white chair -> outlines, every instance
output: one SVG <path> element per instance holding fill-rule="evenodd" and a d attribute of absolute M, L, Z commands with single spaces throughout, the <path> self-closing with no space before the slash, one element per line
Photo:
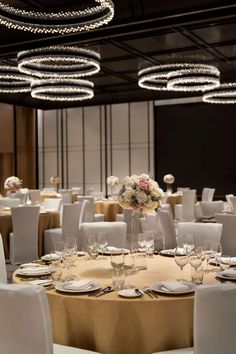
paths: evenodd
<path fill-rule="evenodd" d="M 201 200 L 203 202 L 211 202 L 213 201 L 213 197 L 215 192 L 215 188 L 210 188 L 204 187 L 202 191 L 202 195 Z"/>
<path fill-rule="evenodd" d="M 123 213 L 120 213 L 116 214 L 116 221 L 122 221 L 126 223 L 127 225 L 127 234 L 131 234 L 132 230 L 131 229 L 132 220 L 133 210 L 131 209 L 123 209 Z"/>
<path fill-rule="evenodd" d="M 80 203 L 76 203 L 72 204 L 63 204 L 62 224 L 62 228 L 56 228 L 48 229 L 44 231 L 44 253 L 47 254 L 54 250 L 56 242 L 67 239 L 65 237 L 75 237 L 77 240 L 77 244 L 79 241 L 79 228 L 80 216 L 82 204 Z"/>
<path fill-rule="evenodd" d="M 177 227 L 178 229 L 177 233 L 178 237 L 178 244 L 181 245 L 183 244 L 183 239 L 185 234 L 192 234 L 194 239 L 194 243 L 196 247 L 199 246 L 203 246 L 205 240 L 210 240 L 214 242 L 220 242 L 222 233 L 222 224 L 218 223 L 204 223 L 184 222 L 179 222 Z"/>
<path fill-rule="evenodd" d="M 190 190 L 190 187 L 177 187 L 177 192 L 181 192 Z"/>
<path fill-rule="evenodd" d="M 182 195 L 182 204 L 176 204 L 175 207 L 175 219 L 183 221 L 193 221 L 195 220 L 195 216 L 194 207 L 196 195 L 196 190 L 192 189 L 194 190 L 183 190 Z"/>
<path fill-rule="evenodd" d="M 40 199 L 40 190 L 38 189 L 30 189 L 29 191 L 29 195 L 31 202 L 32 206 L 33 205 L 37 203 L 39 203 Z"/>
<path fill-rule="evenodd" d="M 89 202 L 89 206 L 87 207 L 85 220 L 87 221 L 85 222 L 103 221 L 105 220 L 105 218 L 104 214 L 95 213 L 95 200 L 93 196 L 89 195 L 85 196 L 78 196 L 77 199 L 79 202 L 83 202 L 84 200 L 88 200 Z"/>
<path fill-rule="evenodd" d="M 199 202 L 200 209 L 200 213 L 201 217 L 208 217 L 206 218 L 214 217 L 215 215 L 215 213 L 219 213 L 223 212 L 224 208 L 224 202 L 222 201 L 213 201 L 211 202 Z"/>
<path fill-rule="evenodd" d="M 20 205 L 21 204 L 21 200 L 17 198 L 13 198 L 5 197 L 6 198 L 1 198 L 0 201 L 0 207 L 5 208 L 5 207 L 9 208 L 12 207 L 16 207 Z"/>
<path fill-rule="evenodd" d="M 226 204 L 226 210 L 228 211 L 232 211 L 233 208 L 232 207 L 231 199 L 230 198 L 235 196 L 232 194 L 227 194 L 226 196 L 225 194 Z"/>
<path fill-rule="evenodd" d="M 167 210 L 160 210 L 157 212 L 157 216 L 159 219 L 160 227 L 162 232 L 163 242 L 163 249 L 168 249 L 175 248 L 176 246 L 176 238 L 175 227 L 170 212 Z"/>
<path fill-rule="evenodd" d="M 236 215 L 234 214 L 215 214 L 215 216 L 216 222 L 222 224 L 223 226 L 221 241 L 222 250 L 223 254 L 231 256 L 236 256 L 236 233 L 235 235 L 236 229 Z"/>
<path fill-rule="evenodd" d="M 43 202 L 43 208 L 47 210 L 56 211 L 60 211 L 61 203 L 62 203 L 62 199 L 60 198 L 45 198 Z"/>
<path fill-rule="evenodd" d="M 236 196 L 231 196 L 230 199 L 230 201 L 233 213 L 236 213 Z"/>
<path fill-rule="evenodd" d="M 60 196 L 61 194 L 62 204 L 64 204 L 72 203 L 72 190 L 70 189 L 60 189 L 59 192 Z"/>
<path fill-rule="evenodd" d="M 86 196 L 90 195 L 94 192 L 94 188 L 92 187 L 88 187 L 87 189 L 86 187 L 85 194 Z"/>
<path fill-rule="evenodd" d="M 5 261 L 5 257 L 3 245 L 1 234 L 0 235 L 0 283 L 7 283 L 7 274 Z"/>
<path fill-rule="evenodd" d="M 72 193 L 75 194 L 81 194 L 82 192 L 82 188 L 80 187 L 71 187 Z"/>
<path fill-rule="evenodd" d="M 11 208 L 12 215 L 13 231 L 10 235 L 10 260 L 11 264 L 14 264 L 26 262 L 30 262 L 38 258 L 38 230 L 39 214 L 40 206 L 25 206 L 21 207 Z"/>
<path fill-rule="evenodd" d="M 11 193 L 10 196 L 12 198 L 20 199 L 21 203 L 22 204 L 26 204 L 28 196 L 28 192 L 24 191 L 22 192 L 21 190 L 14 193 Z"/>
<path fill-rule="evenodd" d="M 0 284 L 0 301 L 1 305 L 0 330 L 1 353 L 4 354 L 85 354 L 96 353 L 82 349 L 65 346 L 57 344 L 53 344 L 50 311 L 46 293 L 42 286 L 19 285 L 11 284 Z"/>
<path fill-rule="evenodd" d="M 233 284 L 216 284 L 212 285 L 207 285 L 197 288 L 195 292 L 194 303 L 194 348 L 188 348 L 163 351 L 157 353 L 161 354 L 235 354 L 236 342 L 235 330 L 236 326 L 236 286 Z"/>
<path fill-rule="evenodd" d="M 89 234 L 93 234 L 97 235 L 99 231 L 100 232 L 104 232 L 103 231 L 107 232 L 107 236 L 108 246 L 112 246 L 121 248 L 125 248 L 126 244 L 127 226 L 125 222 L 94 222 L 92 223 L 82 223 L 81 226 L 81 248 L 83 251 L 87 251 L 87 237 Z"/>

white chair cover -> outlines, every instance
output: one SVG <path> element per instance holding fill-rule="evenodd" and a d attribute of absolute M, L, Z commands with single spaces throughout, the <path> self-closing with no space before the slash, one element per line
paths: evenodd
<path fill-rule="evenodd" d="M 7 283 L 7 274 L 6 270 L 5 257 L 3 245 L 2 240 L 1 233 L 0 236 L 0 283 Z"/>
<path fill-rule="evenodd" d="M 95 200 L 93 196 L 89 195 L 85 196 L 78 196 L 77 199 L 79 202 L 83 202 L 85 200 L 89 201 L 89 205 L 86 206 L 86 209 L 85 222 L 104 221 L 105 217 L 104 214 L 95 213 Z"/>
<path fill-rule="evenodd" d="M 81 224 L 81 244 L 82 250 L 87 251 L 87 236 L 90 234 L 98 234 L 98 232 L 103 232 L 103 231 L 107 232 L 107 236 L 108 246 L 112 246 L 121 248 L 125 248 L 126 244 L 127 226 L 125 222 L 94 222 L 92 223 L 85 223 Z"/>
<path fill-rule="evenodd" d="M 199 202 L 202 217 L 214 217 L 216 212 L 217 213 L 223 212 L 224 208 L 224 202 L 222 201 L 213 201 L 211 202 Z"/>
<path fill-rule="evenodd" d="M 216 222 L 222 224 L 223 226 L 221 241 L 222 250 L 223 254 L 231 256 L 236 256 L 236 214 L 215 214 L 215 216 Z"/>
<path fill-rule="evenodd" d="M 34 204 L 40 201 L 40 190 L 38 189 L 30 189 L 29 191 L 29 195 L 31 202 L 31 204 Z"/>
<path fill-rule="evenodd" d="M 215 192 L 215 188 L 205 188 L 207 187 L 203 188 L 201 201 L 206 202 L 211 202 L 213 201 L 213 197 Z"/>
<path fill-rule="evenodd" d="M 43 202 L 43 205 L 44 209 L 48 210 L 59 211 L 60 211 L 61 203 L 62 203 L 62 199 L 60 198 L 45 198 Z"/>
<path fill-rule="evenodd" d="M 39 212 L 40 206 L 25 206 L 23 207 L 17 207 L 11 209 L 12 215 L 13 229 L 13 233 L 10 233 L 10 260 L 12 264 L 17 263 L 30 262 L 38 258 L 38 232 Z"/>
<path fill-rule="evenodd" d="M 193 221 L 195 220 L 195 216 L 194 207 L 196 195 L 196 190 L 192 189 L 194 190 L 183 190 L 182 195 L 182 204 L 176 204 L 175 207 L 175 218 L 179 220 L 186 221 Z"/>
<path fill-rule="evenodd" d="M 236 213 L 236 196 L 231 196 L 230 199 L 230 201 L 233 213 Z"/>
<path fill-rule="evenodd" d="M 205 223 L 183 222 L 179 222 L 177 227 L 178 229 L 177 233 L 178 235 L 178 244 L 181 245 L 183 244 L 183 240 L 184 234 L 192 234 L 194 239 L 195 246 L 203 246 L 205 240 L 211 240 L 214 242 L 220 242 L 221 238 L 222 230 L 222 224 L 216 223 Z"/>
<path fill-rule="evenodd" d="M 168 210 L 159 210 L 157 213 L 157 217 L 159 218 L 160 226 L 162 232 L 163 240 L 163 249 L 168 249 L 177 247 L 176 246 L 176 238 L 175 229 L 174 225 L 173 220 Z"/>
<path fill-rule="evenodd" d="M 41 286 L 20 285 L 10 284 L 0 284 L 0 301 L 1 305 L 0 328 L 0 341 L 1 345 L 0 352 L 3 354 L 83 354 L 96 353 L 91 351 L 54 344 L 52 340 L 51 320 L 47 296 L 43 287 Z"/>
<path fill-rule="evenodd" d="M 59 228 L 48 229 L 44 231 L 44 253 L 47 254 L 55 249 L 55 245 L 57 241 L 64 240 L 68 237 L 74 237 L 77 239 L 77 243 L 79 243 L 79 228 L 80 216 L 82 205 L 81 203 L 76 203 L 72 204 L 63 204 L 62 226 L 63 227 Z"/>
<path fill-rule="evenodd" d="M 6 198 L 1 198 L 0 201 L 0 207 L 5 208 L 5 207 L 9 208 L 12 207 L 16 207 L 20 205 L 21 203 L 21 199 L 17 198 L 13 198 L 5 197 Z"/>
<path fill-rule="evenodd" d="M 62 204 L 64 204 L 72 203 L 72 190 L 70 189 L 60 189 L 59 192 L 60 196 L 61 194 Z"/>
<path fill-rule="evenodd" d="M 28 192 L 24 192 L 18 191 L 14 193 L 13 193 L 10 194 L 11 199 L 12 198 L 20 199 L 21 203 L 21 204 L 25 204 L 27 201 L 28 196 Z"/>

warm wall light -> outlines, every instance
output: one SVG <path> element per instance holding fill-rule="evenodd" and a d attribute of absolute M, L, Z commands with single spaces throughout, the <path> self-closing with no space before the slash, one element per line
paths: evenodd
<path fill-rule="evenodd" d="M 93 83 L 87 80 L 57 79 L 49 79 L 45 80 L 33 80 L 31 84 L 31 96 L 34 98 L 51 101 L 80 101 L 92 98 L 94 95 L 93 89 L 94 85 Z"/>
<path fill-rule="evenodd" d="M 94 75 L 100 70 L 100 54 L 93 50 L 85 48 L 60 46 L 51 46 L 42 48 L 19 52 L 17 57 L 18 59 L 18 68 L 23 73 L 41 78 L 65 78 L 63 77 L 72 78 Z"/>
<path fill-rule="evenodd" d="M 236 83 L 226 83 L 222 84 L 218 87 L 214 89 L 210 90 L 203 94 L 203 102 L 209 103 L 222 104 L 235 104 L 236 102 Z"/>
<path fill-rule="evenodd" d="M 19 93 L 30 92 L 30 84 L 31 78 L 19 72 L 18 68 L 15 64 L 10 65 L 4 63 L 0 63 L 0 93 Z"/>
<path fill-rule="evenodd" d="M 114 3 L 110 0 L 94 0 L 96 6 L 86 7 L 86 1 L 83 2 L 83 9 L 63 10 L 56 12 L 52 12 L 50 8 L 48 12 L 44 12 L 35 10 L 30 11 L 23 8 L 19 8 L 9 5 L 10 1 L 0 2 L 0 24 L 7 26 L 9 28 L 37 33 L 51 34 L 56 33 L 65 34 L 74 32 L 85 31 L 97 28 L 111 21 L 114 15 Z"/>

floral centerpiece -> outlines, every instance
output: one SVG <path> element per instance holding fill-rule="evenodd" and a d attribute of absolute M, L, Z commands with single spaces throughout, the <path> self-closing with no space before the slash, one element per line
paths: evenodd
<path fill-rule="evenodd" d="M 18 177 L 14 176 L 11 176 L 9 177 L 5 180 L 4 185 L 5 190 L 12 192 L 15 192 L 19 190 L 20 188 L 21 190 L 22 184 L 22 179 L 21 181 Z"/>
<path fill-rule="evenodd" d="M 162 190 L 159 186 L 157 182 L 152 179 L 149 175 L 145 174 L 141 174 L 140 176 L 134 175 L 125 177 L 122 184 L 122 187 L 119 193 L 119 202 L 123 208 L 133 209 L 135 211 L 145 211 L 158 209 L 160 206 L 160 200 L 164 195 Z"/>
<path fill-rule="evenodd" d="M 106 181 L 109 186 L 114 187 L 116 184 L 117 186 L 119 182 L 119 178 L 115 176 L 111 175 L 113 176 L 109 176 Z"/>
<path fill-rule="evenodd" d="M 60 183 L 60 177 L 58 176 L 54 176 L 50 177 L 50 183 L 54 185 L 56 185 Z"/>
<path fill-rule="evenodd" d="M 175 181 L 175 177 L 171 174 L 166 174 L 163 178 L 164 183 L 166 183 L 167 187 L 167 194 L 171 194 L 172 193 L 172 189 L 171 184 L 173 184 Z"/>

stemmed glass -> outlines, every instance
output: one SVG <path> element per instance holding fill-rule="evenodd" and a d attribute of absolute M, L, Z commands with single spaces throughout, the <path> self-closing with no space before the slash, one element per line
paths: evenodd
<path fill-rule="evenodd" d="M 195 247 L 194 239 L 192 234 L 190 234 L 186 233 L 185 235 L 184 233 L 183 243 L 183 247 L 185 251 L 188 256 L 192 253 Z"/>
<path fill-rule="evenodd" d="M 195 253 L 191 255 L 190 254 L 189 261 L 191 266 L 196 270 L 199 268 L 202 263 L 202 259 L 200 255 L 199 257 L 199 254 Z"/>
<path fill-rule="evenodd" d="M 148 255 L 152 255 L 154 250 L 154 232 L 150 231 L 146 231 L 145 233 L 144 231 L 145 246 L 145 250 Z"/>
<path fill-rule="evenodd" d="M 67 270 L 67 274 L 66 279 L 68 281 L 72 280 L 71 269 L 72 266 L 74 262 L 74 252 L 68 249 L 64 249 L 63 256 L 63 263 L 65 266 Z"/>
<path fill-rule="evenodd" d="M 183 277 L 182 272 L 185 265 L 187 265 L 188 261 L 188 255 L 184 254 L 183 253 L 183 249 L 179 247 L 176 247 L 175 252 L 175 262 L 180 268 L 180 281 L 183 281 Z"/>
<path fill-rule="evenodd" d="M 64 241 L 57 241 L 55 244 L 54 248 L 55 254 L 59 256 L 60 260 L 62 260 L 63 254 L 64 249 L 65 245 Z"/>
<path fill-rule="evenodd" d="M 67 237 L 65 241 L 65 251 L 68 251 L 69 252 L 74 256 L 73 259 L 72 265 L 74 265 L 76 259 L 77 247 L 77 242 L 76 237 Z"/>
<path fill-rule="evenodd" d="M 215 259 L 216 267 L 220 265 L 220 258 L 222 254 L 222 247 L 220 243 L 221 242 L 213 242 L 211 245 L 212 255 Z"/>
<path fill-rule="evenodd" d="M 98 244 L 100 251 L 101 249 L 102 255 L 103 257 L 103 253 L 106 248 L 108 244 L 107 237 L 107 232 L 99 232 L 98 235 Z"/>
<path fill-rule="evenodd" d="M 96 258 L 98 255 L 99 247 L 96 235 L 94 234 L 89 234 L 87 240 L 88 252 L 90 256 L 91 259 L 96 259 Z"/>
<path fill-rule="evenodd" d="M 129 288 L 134 288 L 130 281 L 131 275 L 133 275 L 135 270 L 135 258 L 133 254 L 128 254 L 124 256 L 124 267 L 126 274 L 127 283 L 126 287 Z"/>
<path fill-rule="evenodd" d="M 145 234 L 143 233 L 139 233 L 138 236 L 138 245 L 140 246 L 142 254 L 144 254 L 145 250 L 146 242 L 145 238 Z"/>
<path fill-rule="evenodd" d="M 210 240 L 206 240 L 205 239 L 204 244 L 202 248 L 202 253 L 204 260 L 206 260 L 207 265 L 206 266 L 206 272 L 209 272 L 209 260 L 212 256 L 212 241 Z"/>

